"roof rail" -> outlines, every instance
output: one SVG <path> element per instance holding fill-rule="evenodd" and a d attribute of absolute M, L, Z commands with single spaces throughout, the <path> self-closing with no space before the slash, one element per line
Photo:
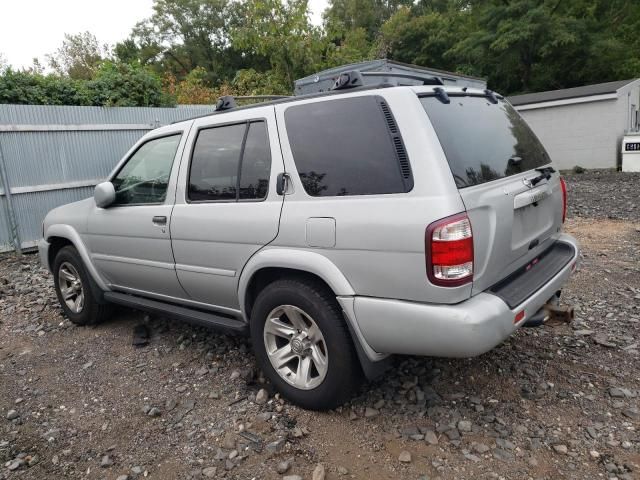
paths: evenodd
<path fill-rule="evenodd" d="M 219 98 L 216 103 L 216 111 L 223 111 L 233 109 L 238 106 L 236 100 L 260 100 L 265 101 L 282 99 L 289 98 L 289 96 L 281 95 L 264 95 L 242 96 L 235 96 L 227 95 Z"/>
<path fill-rule="evenodd" d="M 358 70 L 354 70 L 341 73 L 335 78 L 335 82 L 331 89 L 332 91 L 339 90 L 349 89 L 357 87 L 361 87 L 365 85 L 363 76 L 364 77 L 402 78 L 421 81 L 423 85 L 445 85 L 441 78 L 437 77 L 426 77 L 414 74 L 398 72 L 363 72 Z"/>
<path fill-rule="evenodd" d="M 416 80 L 421 81 L 423 85 L 444 85 L 443 80 L 439 77 L 434 76 L 430 77 L 407 73 L 397 72 L 361 72 L 362 76 L 379 77 L 383 77 L 400 78 Z"/>

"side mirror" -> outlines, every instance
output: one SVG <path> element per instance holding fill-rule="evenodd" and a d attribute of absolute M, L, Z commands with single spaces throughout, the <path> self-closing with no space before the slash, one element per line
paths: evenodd
<path fill-rule="evenodd" d="M 114 186 L 110 181 L 99 183 L 95 188 L 94 195 L 94 199 L 97 207 L 102 208 L 106 208 L 115 202 L 116 194 Z"/>

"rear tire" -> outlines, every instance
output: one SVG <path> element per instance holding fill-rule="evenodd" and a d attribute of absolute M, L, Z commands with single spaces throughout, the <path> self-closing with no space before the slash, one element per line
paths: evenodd
<path fill-rule="evenodd" d="M 98 302 L 94 296 L 97 287 L 85 269 L 83 262 L 76 248 L 72 246 L 65 246 L 57 253 L 53 263 L 54 286 L 59 301 L 64 313 L 70 321 L 77 325 L 91 325 L 99 323 L 110 316 L 111 308 L 109 304 Z"/>
<path fill-rule="evenodd" d="M 258 294 L 252 310 L 250 322 L 251 338 L 259 366 L 284 397 L 304 408 L 315 410 L 333 409 L 349 400 L 361 382 L 361 374 L 355 350 L 344 317 L 333 293 L 321 284 L 297 279 L 282 279 L 271 283 Z"/>

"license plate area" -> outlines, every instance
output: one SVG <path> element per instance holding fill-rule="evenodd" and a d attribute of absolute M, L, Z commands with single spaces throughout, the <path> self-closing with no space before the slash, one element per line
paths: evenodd
<path fill-rule="evenodd" d="M 512 250 L 519 250 L 529 246 L 532 241 L 537 240 L 541 243 L 552 234 L 555 215 L 554 214 L 554 203 L 548 195 L 540 201 L 532 203 L 517 209 L 513 211 L 512 246 Z"/>

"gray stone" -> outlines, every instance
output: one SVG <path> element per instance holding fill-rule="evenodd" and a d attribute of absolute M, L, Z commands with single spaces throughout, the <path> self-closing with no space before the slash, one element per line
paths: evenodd
<path fill-rule="evenodd" d="M 129 476 L 125 474 L 118 476 L 116 480 L 129 480 Z"/>
<path fill-rule="evenodd" d="M 213 467 L 208 467 L 203 469 L 202 471 L 202 475 L 206 478 L 215 478 L 217 473 L 217 467 L 211 466 Z"/>
<path fill-rule="evenodd" d="M 507 462 L 513 461 L 515 457 L 514 454 L 509 451 L 501 449 L 498 448 L 493 451 L 493 456 L 497 459 L 502 461 Z"/>
<path fill-rule="evenodd" d="M 453 428 L 446 431 L 444 433 L 448 438 L 451 441 L 459 440 L 460 439 L 460 435 L 457 429 Z"/>
<path fill-rule="evenodd" d="M 433 445 L 437 445 L 438 443 L 438 437 L 436 433 L 432 430 L 428 430 L 424 432 L 425 438 L 425 440 L 428 444 Z"/>
<path fill-rule="evenodd" d="M 286 460 L 278 463 L 276 467 L 276 470 L 278 474 L 283 474 L 287 472 L 290 468 L 291 466 L 291 462 L 290 460 Z"/>
<path fill-rule="evenodd" d="M 287 475 L 282 477 L 282 480 L 303 480 L 301 476 L 299 475 Z"/>
<path fill-rule="evenodd" d="M 466 459 L 471 461 L 475 463 L 481 461 L 481 460 L 482 459 L 475 455 L 467 453 L 464 456 Z"/>
<path fill-rule="evenodd" d="M 510 441 L 506 439 L 501 438 L 497 438 L 496 440 L 496 444 L 501 448 L 508 450 L 514 450 L 515 448 L 515 444 L 514 444 Z"/>
<path fill-rule="evenodd" d="M 593 334 L 595 332 L 592 330 L 587 329 L 583 329 L 581 330 L 575 330 L 574 333 L 575 336 L 589 336 Z"/>
<path fill-rule="evenodd" d="M 265 446 L 267 452 L 273 454 L 280 452 L 283 449 L 286 442 L 285 439 L 282 438 L 269 443 Z"/>
<path fill-rule="evenodd" d="M 460 432 L 471 432 L 472 430 L 472 422 L 467 420 L 460 420 L 457 425 Z"/>
<path fill-rule="evenodd" d="M 485 444 L 481 443 L 476 443 L 475 441 L 472 445 L 472 449 L 477 453 L 482 454 L 488 452 L 491 448 Z"/>
<path fill-rule="evenodd" d="M 25 464 L 24 460 L 20 459 L 15 459 L 17 460 L 14 460 L 10 463 L 9 464 L 7 468 L 11 471 L 17 470 L 19 468 Z"/>
<path fill-rule="evenodd" d="M 636 408 L 629 408 L 622 411 L 622 414 L 626 417 L 631 419 L 636 420 L 640 418 L 640 411 Z"/>
<path fill-rule="evenodd" d="M 410 452 L 406 451 L 402 451 L 399 456 L 398 459 L 401 463 L 409 463 L 412 461 L 412 457 Z"/>
<path fill-rule="evenodd" d="M 101 460 L 100 466 L 103 468 L 107 468 L 113 465 L 113 461 L 112 460 L 108 455 L 104 455 Z"/>
<path fill-rule="evenodd" d="M 364 415 L 365 418 L 371 418 L 375 417 L 379 415 L 379 410 L 370 407 L 366 407 Z"/>
<path fill-rule="evenodd" d="M 566 445 L 562 444 L 557 444 L 559 445 L 554 445 L 553 448 L 556 453 L 563 454 L 567 454 L 568 452 L 568 448 Z"/>
<path fill-rule="evenodd" d="M 20 416 L 16 410 L 9 410 L 6 415 L 7 420 L 13 420 L 19 418 L 19 416 Z"/>
<path fill-rule="evenodd" d="M 148 412 L 147 415 L 153 417 L 157 417 L 161 415 L 161 413 L 160 409 L 156 407 L 152 407 Z"/>
<path fill-rule="evenodd" d="M 262 405 L 266 404 L 269 399 L 269 395 L 266 389 L 263 388 L 258 391 L 255 401 L 258 405 Z"/>
<path fill-rule="evenodd" d="M 325 480 L 326 475 L 324 466 L 321 464 L 317 464 L 312 474 L 312 480 Z"/>

